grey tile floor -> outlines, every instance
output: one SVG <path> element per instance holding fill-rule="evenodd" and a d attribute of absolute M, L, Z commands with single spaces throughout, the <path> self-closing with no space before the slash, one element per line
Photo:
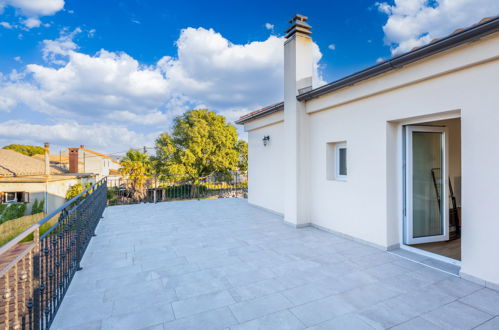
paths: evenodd
<path fill-rule="evenodd" d="M 453 276 L 362 244 L 311 227 L 296 229 L 283 223 L 281 217 L 252 206 L 242 199 L 219 199 L 108 207 L 97 229 L 97 236 L 93 238 L 82 261 L 83 270 L 77 273 L 52 326 L 52 329 L 330 329 L 499 329 L 499 293 Z"/>

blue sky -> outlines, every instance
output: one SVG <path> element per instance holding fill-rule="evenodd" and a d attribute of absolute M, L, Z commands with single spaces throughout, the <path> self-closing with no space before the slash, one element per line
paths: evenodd
<path fill-rule="evenodd" d="M 231 121 L 249 111 L 282 100 L 282 38 L 290 18 L 296 13 L 307 15 L 313 31 L 312 37 L 317 46 L 318 72 L 319 80 L 329 82 L 425 43 L 436 37 L 442 37 L 459 27 L 467 26 L 484 17 L 499 14 L 499 2 L 495 0 L 465 0 L 452 2 L 443 0 L 351 1 L 172 1 L 108 0 L 104 1 L 38 0 L 32 3 L 20 0 L 0 0 L 0 145 L 15 143 L 41 144 L 45 141 L 51 142 L 56 150 L 82 144 L 103 152 L 118 153 L 131 147 L 152 146 L 157 135 L 169 129 L 172 118 L 191 108 L 207 107 L 224 115 Z"/>
<path fill-rule="evenodd" d="M 81 53 L 93 54 L 103 48 L 110 51 L 123 51 L 144 64 L 153 64 L 166 55 L 175 56 L 177 50 L 175 44 L 181 30 L 187 27 L 197 27 L 212 28 L 234 43 L 243 44 L 258 40 L 266 40 L 270 34 L 283 35 L 288 25 L 288 20 L 296 13 L 303 13 L 309 16 L 314 33 L 313 38 L 323 52 L 322 63 L 325 81 L 330 81 L 375 63 L 378 57 L 390 57 L 390 50 L 383 42 L 384 35 L 382 28 L 388 17 L 376 8 L 374 0 L 362 0 L 349 2 L 319 1 L 308 2 L 296 1 L 294 5 L 289 1 L 188 1 L 161 1 L 157 0 L 143 1 L 134 0 L 124 1 L 111 0 L 103 1 L 66 1 L 65 8 L 53 16 L 41 18 L 44 23 L 49 23 L 51 27 L 43 27 L 26 31 L 15 29 L 0 29 L 0 65 L 4 70 L 22 69 L 23 64 L 16 61 L 15 57 L 20 56 L 24 63 L 43 63 L 41 56 L 41 41 L 48 39 L 56 39 L 62 29 L 74 29 L 78 27 L 86 31 L 95 30 L 93 37 L 83 34 L 77 38 Z M 15 7 L 7 7 L 0 21 L 17 21 Z M 272 30 L 265 28 L 266 22 L 275 26 Z M 335 47 L 334 51 L 327 48 L 332 43 Z"/>

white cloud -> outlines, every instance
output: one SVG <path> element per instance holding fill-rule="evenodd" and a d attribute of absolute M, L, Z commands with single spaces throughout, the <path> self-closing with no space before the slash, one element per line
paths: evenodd
<path fill-rule="evenodd" d="M 110 127 L 119 124 L 133 132 L 137 130 L 145 130 L 147 125 L 155 130 L 159 129 L 166 130 L 173 117 L 189 109 L 203 106 L 223 114 L 231 121 L 250 111 L 283 100 L 283 39 L 272 35 L 263 41 L 256 41 L 245 44 L 234 44 L 215 31 L 202 28 L 188 28 L 183 30 L 177 42 L 178 52 L 175 57 L 165 56 L 154 65 L 144 65 L 125 53 L 102 50 L 92 55 L 82 53 L 74 39 L 82 30 L 78 29 L 71 32 L 65 30 L 57 40 L 45 40 L 42 44 L 42 55 L 47 64 L 28 64 L 23 71 L 0 76 L 0 111 L 13 111 L 24 108 L 40 113 L 56 123 L 75 120 L 86 127 L 92 123 L 107 123 Z M 26 133 L 26 138 L 38 139 L 32 124 L 21 122 L 10 122 L 11 126 Z M 315 74 L 314 81 L 316 85 L 323 83 L 318 62 L 322 55 L 318 46 L 314 44 Z M 54 124 L 57 133 L 74 126 L 63 124 Z M 78 143 L 91 144 L 82 140 L 88 137 L 84 134 Z M 50 141 L 52 134 L 44 139 Z M 45 128 L 37 134 L 44 134 Z"/>
<path fill-rule="evenodd" d="M 155 110 L 145 114 L 137 114 L 129 111 L 123 110 L 125 111 L 114 111 L 105 116 L 106 118 L 112 121 L 135 123 L 139 123 L 145 125 L 151 125 L 163 123 L 166 123 L 168 119 L 172 119 L 167 115 L 159 111 Z"/>
<path fill-rule="evenodd" d="M 148 134 L 142 134 L 133 131 L 124 126 L 117 125 L 113 123 L 105 123 L 86 125 L 82 125 L 76 122 L 65 122 L 61 123 L 44 125 L 27 123 L 23 121 L 7 121 L 0 123 L 0 144 L 5 145 L 13 142 L 35 144 L 40 145 L 45 141 L 49 141 L 53 144 L 61 146 L 76 146 L 83 144 L 107 152 L 124 151 L 131 147 L 137 147 L 151 144 L 160 132 L 152 132 Z"/>
<path fill-rule="evenodd" d="M 28 18 L 21 22 L 28 28 L 28 29 L 38 27 L 41 25 L 41 22 L 39 18 L 35 17 L 32 17 Z"/>
<path fill-rule="evenodd" d="M 243 105 L 249 105 L 258 106 L 277 101 L 282 97 L 283 57 L 283 39 L 272 35 L 266 41 L 257 41 L 242 45 L 233 44 L 215 31 L 202 28 L 188 28 L 183 30 L 177 42 L 178 52 L 177 58 L 165 57 L 159 61 L 158 65 L 163 71 L 168 81 L 170 90 L 175 93 L 180 93 L 196 103 L 203 103 L 210 107 L 219 108 L 237 107 Z"/>
<path fill-rule="evenodd" d="M 10 23 L 6 22 L 0 22 L 0 26 L 1 26 L 8 29 L 12 29 L 13 27 Z"/>
<path fill-rule="evenodd" d="M 336 48 L 335 44 L 330 44 L 329 46 L 328 44 L 328 49 L 333 50 L 337 49 Z"/>
<path fill-rule="evenodd" d="M 499 1 L 495 0 L 395 0 L 393 5 L 383 2 L 377 4 L 378 9 L 382 12 L 388 15 L 388 19 L 383 28 L 385 35 L 385 42 L 391 46 L 392 54 L 397 54 L 409 51 L 413 48 L 419 46 L 429 43 L 433 39 L 443 37 L 451 33 L 456 29 L 470 26 L 485 17 L 499 15 Z"/>
<path fill-rule="evenodd" d="M 54 64 L 62 65 L 66 64 L 66 57 L 70 55 L 74 51 L 79 47 L 76 44 L 73 39 L 77 34 L 81 33 L 81 28 L 77 28 L 68 34 L 67 31 L 62 31 L 61 36 L 55 40 L 43 40 L 43 46 L 42 51 L 43 59 L 48 62 Z"/>
<path fill-rule="evenodd" d="M 0 95 L 0 111 L 3 111 L 7 112 L 9 111 L 17 105 L 16 101 L 13 99 L 6 96 L 4 96 Z"/>
<path fill-rule="evenodd" d="M 376 60 L 376 64 L 377 62 L 378 64 L 385 61 L 382 57 L 378 57 Z"/>
<path fill-rule="evenodd" d="M 265 23 L 265 28 L 268 30 L 273 30 L 274 28 L 274 24 L 269 23 Z"/>
<path fill-rule="evenodd" d="M 21 21 L 24 25 L 28 29 L 41 26 L 41 22 L 39 17 L 45 16 L 49 16 L 53 15 L 64 8 L 65 0 L 0 0 L 0 14 L 4 8 L 8 6 L 11 6 L 15 8 L 19 16 L 26 18 Z"/>

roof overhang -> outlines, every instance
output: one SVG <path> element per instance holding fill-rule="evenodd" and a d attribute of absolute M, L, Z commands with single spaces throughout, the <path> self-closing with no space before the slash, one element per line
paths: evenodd
<path fill-rule="evenodd" d="M 348 76 L 297 96 L 298 101 L 306 101 L 335 91 L 339 89 L 347 87 L 362 81 L 382 74 L 447 50 L 458 46 L 481 38 L 488 35 L 499 31 L 499 16 L 466 29 L 462 30 L 444 38 L 435 41 L 427 45 L 423 46 L 401 55 Z"/>
<path fill-rule="evenodd" d="M 462 30 L 458 30 L 449 36 L 434 41 L 429 44 L 416 49 L 360 71 L 325 85 L 301 94 L 297 96 L 297 100 L 301 101 L 305 101 L 313 99 L 377 76 L 402 67 L 461 45 L 481 38 L 499 31 L 499 16 L 490 19 L 484 20 L 480 23 L 468 28 Z M 284 109 L 284 101 L 243 116 L 234 123 L 239 124 L 243 124 L 267 115 Z"/>

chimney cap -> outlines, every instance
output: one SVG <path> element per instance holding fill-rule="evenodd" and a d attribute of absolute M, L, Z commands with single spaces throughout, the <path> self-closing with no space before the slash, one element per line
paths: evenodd
<path fill-rule="evenodd" d="M 308 17 L 300 14 L 295 14 L 295 15 L 290 21 L 289 19 L 289 23 L 291 23 L 291 24 L 297 21 L 306 22 L 308 19 Z"/>
<path fill-rule="evenodd" d="M 288 22 L 292 24 L 286 31 L 286 35 L 285 38 L 288 39 L 297 33 L 307 37 L 313 32 L 309 31 L 311 30 L 311 26 L 307 23 L 308 17 L 300 14 L 297 14 Z"/>

